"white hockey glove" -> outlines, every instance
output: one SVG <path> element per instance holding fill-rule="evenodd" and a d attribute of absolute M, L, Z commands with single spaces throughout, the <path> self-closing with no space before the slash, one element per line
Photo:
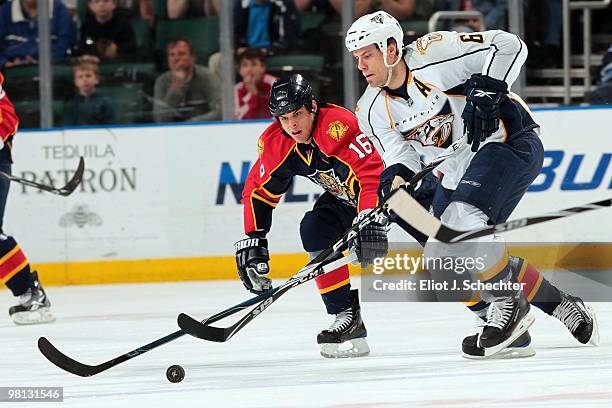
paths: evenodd
<path fill-rule="evenodd" d="M 267 247 L 267 239 L 263 238 L 246 238 L 235 243 L 236 260 L 239 276 L 246 289 L 255 294 L 260 294 L 272 288 L 272 280 L 266 277 L 270 270 L 269 265 L 269 253 Z"/>
<path fill-rule="evenodd" d="M 349 248 L 354 250 L 360 263 L 364 268 L 373 263 L 376 258 L 387 256 L 388 250 L 387 225 L 388 221 L 384 215 L 381 215 L 360 230 L 356 236 L 349 242 Z M 368 209 L 360 212 L 353 222 L 354 225 L 360 222 L 372 209 Z"/>

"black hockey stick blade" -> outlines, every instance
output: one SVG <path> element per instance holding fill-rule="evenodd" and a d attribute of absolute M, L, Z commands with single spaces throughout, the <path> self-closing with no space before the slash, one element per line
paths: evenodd
<path fill-rule="evenodd" d="M 152 342 L 100 364 L 94 366 L 81 363 L 69 357 L 57 349 L 49 340 L 44 337 L 40 337 L 38 341 L 38 347 L 41 353 L 52 363 L 63 370 L 81 377 L 88 377 L 96 375 L 113 367 L 165 344 L 185 335 L 185 333 L 179 330 Z"/>
<path fill-rule="evenodd" d="M 84 172 L 84 161 L 83 157 L 80 157 L 78 166 L 73 176 L 64 187 L 57 188 L 15 176 L 0 171 L 0 176 L 4 177 L 14 182 L 54 194 L 62 196 L 67 196 L 71 194 L 81 182 Z"/>
<path fill-rule="evenodd" d="M 406 222 L 421 232 L 442 242 L 451 243 L 460 242 L 497 233 L 505 232 L 584 212 L 612 206 L 612 198 L 569 208 L 540 216 L 527 217 L 469 231 L 458 231 L 444 225 L 424 208 L 405 190 L 401 189 L 387 201 L 386 206 Z"/>
<path fill-rule="evenodd" d="M 72 177 L 65 186 L 59 189 L 59 194 L 63 196 L 67 196 L 71 194 L 81 183 L 85 168 L 84 158 L 81 155 L 77 169 Z"/>
<path fill-rule="evenodd" d="M 317 264 L 308 264 L 299 272 L 280 286 L 271 291 L 269 296 L 262 301 L 247 314 L 231 326 L 223 328 L 208 325 L 214 322 L 210 319 L 200 322 L 183 313 L 178 316 L 177 322 L 181 330 L 194 337 L 205 340 L 216 342 L 226 342 L 285 293 L 292 288 L 315 278 L 321 275 L 358 260 L 355 253 L 352 252 L 347 256 L 330 262 L 322 261 Z"/>
<path fill-rule="evenodd" d="M 111 367 L 104 367 L 108 363 L 95 366 L 87 365 L 79 362 L 67 356 L 57 349 L 49 340 L 44 337 L 40 337 L 38 341 L 38 347 L 41 353 L 51 362 L 63 370 L 82 377 L 90 377 Z"/>
<path fill-rule="evenodd" d="M 222 328 L 205 325 L 199 321 L 184 313 L 180 313 L 177 319 L 177 322 L 182 331 L 194 337 L 214 342 L 226 342 L 232 332 L 226 328 Z"/>

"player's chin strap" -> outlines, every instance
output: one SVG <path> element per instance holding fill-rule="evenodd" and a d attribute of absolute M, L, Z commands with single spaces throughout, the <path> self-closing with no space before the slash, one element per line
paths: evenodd
<path fill-rule="evenodd" d="M 389 64 L 387 61 L 388 56 L 386 53 L 384 56 L 384 63 L 388 70 L 388 74 L 387 79 L 385 83 L 382 87 L 383 88 L 387 87 L 391 81 L 393 68 L 402 60 L 402 55 L 400 54 L 397 59 L 393 64 Z"/>

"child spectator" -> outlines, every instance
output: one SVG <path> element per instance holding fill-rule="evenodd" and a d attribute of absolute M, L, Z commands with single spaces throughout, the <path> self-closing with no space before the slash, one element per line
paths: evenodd
<path fill-rule="evenodd" d="M 81 37 L 79 49 L 81 54 L 87 59 L 97 62 L 101 59 L 107 61 L 120 59 L 129 59 L 134 53 L 136 49 L 134 33 L 128 17 L 121 13 L 116 12 L 117 4 L 117 0 L 88 0 L 88 5 L 89 11 L 81 28 Z"/>
<path fill-rule="evenodd" d="M 268 106 L 270 90 L 274 82 L 277 78 L 271 75 L 266 73 L 265 55 L 260 49 L 252 48 L 248 48 L 238 55 L 239 74 L 243 80 L 235 85 L 235 93 L 234 97 L 235 105 L 235 113 L 236 119 L 259 119 L 271 117 Z"/>
<path fill-rule="evenodd" d="M 0 68 L 28 64 L 36 64 L 38 60 L 38 7 L 36 0 L 15 0 L 11 2 L 7 2 L 0 6 Z M 69 59 L 70 51 L 75 42 L 75 27 L 70 17 L 68 10 L 60 0 L 54 0 L 52 4 L 50 22 L 52 57 L 54 63 Z"/>
<path fill-rule="evenodd" d="M 111 102 L 104 96 L 97 92 L 96 87 L 99 83 L 98 68 L 98 64 L 88 61 L 80 61 L 74 68 L 74 83 L 77 89 L 76 95 L 71 99 L 65 102 L 63 113 L 63 125 L 90 125 L 109 124 L 113 122 L 114 118 L 114 111 Z"/>

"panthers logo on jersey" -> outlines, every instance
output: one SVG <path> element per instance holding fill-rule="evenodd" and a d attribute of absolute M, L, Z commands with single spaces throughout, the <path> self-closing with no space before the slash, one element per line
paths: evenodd
<path fill-rule="evenodd" d="M 339 178 L 335 173 L 333 169 L 323 171 L 319 170 L 308 176 L 312 181 L 324 188 L 324 189 L 338 198 L 348 202 L 354 205 L 355 193 L 349 189 L 347 185 L 341 182 Z"/>
<path fill-rule="evenodd" d="M 264 143 L 263 138 L 260 137 L 258 140 L 258 155 L 261 159 L 263 157 L 264 147 Z"/>
<path fill-rule="evenodd" d="M 338 142 L 343 138 L 347 131 L 349 127 L 348 125 L 344 125 L 341 121 L 337 120 L 335 121 L 330 123 L 326 132 L 328 135 Z"/>
<path fill-rule="evenodd" d="M 454 116 L 452 113 L 446 113 L 431 118 L 419 126 L 414 128 L 407 132 L 403 132 L 404 138 L 409 141 L 416 141 L 425 147 L 431 146 L 436 147 L 447 147 L 452 141 L 453 124 Z"/>

